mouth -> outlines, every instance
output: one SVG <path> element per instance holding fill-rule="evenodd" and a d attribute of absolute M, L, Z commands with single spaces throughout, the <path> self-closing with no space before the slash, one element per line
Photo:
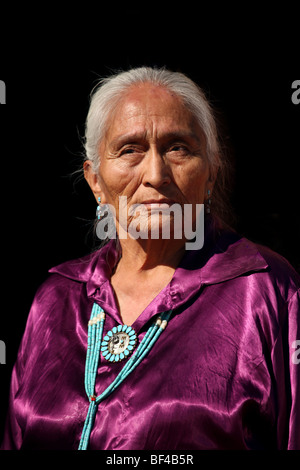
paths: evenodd
<path fill-rule="evenodd" d="M 177 210 L 178 202 L 172 199 L 166 198 L 156 198 L 158 199 L 153 198 L 136 203 L 131 206 L 129 210 L 130 215 L 137 214 L 137 213 L 145 215 L 148 213 L 153 214 L 153 215 L 157 213 L 164 214 L 169 214 L 172 207 L 175 204 L 174 210 Z"/>
<path fill-rule="evenodd" d="M 143 200 L 140 204 L 144 205 L 147 207 L 169 207 L 176 203 L 176 201 L 166 198 L 162 198 L 160 199 L 151 199 L 144 201 Z"/>

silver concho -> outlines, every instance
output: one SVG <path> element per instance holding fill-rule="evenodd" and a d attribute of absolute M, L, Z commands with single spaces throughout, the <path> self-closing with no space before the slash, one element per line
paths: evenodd
<path fill-rule="evenodd" d="M 120 325 L 117 327 L 112 328 L 112 330 L 108 331 L 101 344 L 101 351 L 104 358 L 110 362 L 118 362 L 127 358 L 131 354 L 135 347 L 137 342 L 137 336 L 134 330 L 131 326 L 124 325 Z"/>

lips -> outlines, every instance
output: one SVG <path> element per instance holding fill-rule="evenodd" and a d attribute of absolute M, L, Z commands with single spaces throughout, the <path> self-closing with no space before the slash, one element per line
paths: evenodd
<path fill-rule="evenodd" d="M 151 199 L 144 201 L 143 201 L 139 204 L 150 205 L 166 205 L 170 206 L 176 203 L 176 201 L 170 199 L 164 198 L 160 199 Z"/>

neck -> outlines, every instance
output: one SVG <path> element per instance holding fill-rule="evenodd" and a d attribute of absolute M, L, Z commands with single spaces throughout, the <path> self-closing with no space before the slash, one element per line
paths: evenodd
<path fill-rule="evenodd" d="M 128 239 L 120 239 L 122 254 L 118 267 L 125 267 L 132 272 L 140 273 L 153 271 L 157 268 L 162 267 L 175 269 L 178 265 L 185 251 L 185 243 L 181 240 L 151 240 L 153 239 L 142 240 Z"/>
<path fill-rule="evenodd" d="M 143 244 L 139 241 L 131 239 L 123 240 L 121 238 L 120 242 L 122 251 L 122 255 L 111 278 L 111 283 L 114 290 L 121 318 L 124 324 L 131 325 L 158 294 L 171 280 L 176 269 L 183 255 L 185 248 L 184 244 L 180 244 L 178 239 L 174 245 L 171 240 L 143 240 Z"/>

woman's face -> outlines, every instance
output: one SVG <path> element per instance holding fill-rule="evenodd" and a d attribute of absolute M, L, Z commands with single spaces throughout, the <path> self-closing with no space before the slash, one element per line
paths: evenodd
<path fill-rule="evenodd" d="M 204 203 L 207 192 L 212 186 L 209 180 L 209 169 L 205 149 L 205 140 L 203 134 L 194 117 L 181 102 L 177 96 L 173 95 L 165 89 L 151 84 L 144 84 L 137 86 L 133 86 L 119 102 L 110 118 L 107 132 L 100 145 L 99 151 L 100 157 L 100 166 L 98 178 L 99 190 L 96 195 L 101 195 L 101 202 L 114 206 L 118 224 L 121 214 L 119 204 L 120 196 L 125 196 L 127 213 L 138 204 L 148 213 L 176 203 L 183 208 L 185 203 L 194 205 Z M 133 212 L 128 219 L 128 223 L 137 216 L 137 212 Z M 145 223 L 149 224 L 148 217 Z"/>

